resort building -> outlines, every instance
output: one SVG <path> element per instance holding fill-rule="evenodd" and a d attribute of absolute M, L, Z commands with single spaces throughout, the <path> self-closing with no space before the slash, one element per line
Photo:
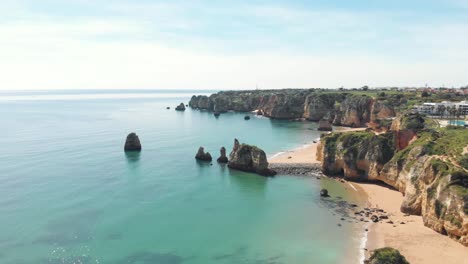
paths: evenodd
<path fill-rule="evenodd" d="M 449 110 L 453 108 L 455 108 L 458 112 L 458 114 L 463 116 L 468 115 L 468 101 L 454 102 L 442 101 L 444 102 L 438 103 L 424 103 L 421 105 L 417 105 L 413 107 L 413 111 L 423 114 L 430 115 L 448 115 L 450 114 Z"/>

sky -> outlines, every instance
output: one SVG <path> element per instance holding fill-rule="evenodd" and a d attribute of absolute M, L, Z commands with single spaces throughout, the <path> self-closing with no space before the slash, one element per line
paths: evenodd
<path fill-rule="evenodd" d="M 147 0 L 0 0 L 0 90 L 59 89 L 239 89 L 314 88 L 406 86 L 460 87 L 468 84 L 468 0 L 296 0 L 283 1 L 273 0 L 226 1 L 180 0 L 165 1 Z"/>

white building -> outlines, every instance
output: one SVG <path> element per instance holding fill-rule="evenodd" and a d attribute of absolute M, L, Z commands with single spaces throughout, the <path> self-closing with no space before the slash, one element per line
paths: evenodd
<path fill-rule="evenodd" d="M 444 109 L 444 113 L 442 113 L 442 115 L 449 115 L 449 109 L 453 108 L 454 106 L 457 111 L 459 111 L 460 116 L 461 115 L 468 115 L 468 101 L 454 102 L 444 101 L 440 103 L 423 103 L 423 105 L 417 105 L 413 107 L 413 110 L 422 114 L 433 115 L 437 115 L 441 114 L 440 112 L 441 109 Z"/>

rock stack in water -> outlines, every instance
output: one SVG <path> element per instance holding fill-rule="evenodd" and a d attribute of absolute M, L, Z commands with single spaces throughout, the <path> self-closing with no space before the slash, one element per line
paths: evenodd
<path fill-rule="evenodd" d="M 259 148 L 255 146 L 244 144 L 240 144 L 238 140 L 235 138 L 234 146 L 229 158 L 228 167 L 234 169 L 240 170 L 248 172 L 253 172 L 259 174 L 263 176 L 275 176 L 276 172 L 268 168 L 268 163 L 265 152 Z"/>
<path fill-rule="evenodd" d="M 195 157 L 197 160 L 206 161 L 212 161 L 212 158 L 210 153 L 208 152 L 205 153 L 203 146 L 202 148 L 201 146 L 198 150 L 198 151 Z"/>
<path fill-rule="evenodd" d="M 228 163 L 228 159 L 226 155 L 226 151 L 225 147 L 221 147 L 220 152 L 220 156 L 217 160 L 217 162 L 222 163 Z"/>
<path fill-rule="evenodd" d="M 125 151 L 141 151 L 141 144 L 138 136 L 134 133 L 131 133 L 127 136 L 124 148 Z"/>
<path fill-rule="evenodd" d="M 180 103 L 175 109 L 177 111 L 185 111 L 186 108 L 185 107 L 184 103 Z"/>

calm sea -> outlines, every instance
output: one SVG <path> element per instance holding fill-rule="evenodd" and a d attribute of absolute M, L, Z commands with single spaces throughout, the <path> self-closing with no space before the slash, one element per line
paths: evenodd
<path fill-rule="evenodd" d="M 221 165 L 195 162 L 194 156 L 199 146 L 203 146 L 217 158 L 221 145 L 231 150 L 234 138 L 262 147 L 269 156 L 284 150 L 298 147 L 320 136 L 315 123 L 278 121 L 254 116 L 248 122 L 243 119 L 244 114 L 227 113 L 218 118 L 207 112 L 195 111 L 175 112 L 174 107 L 181 102 L 187 103 L 191 95 L 206 93 L 202 91 L 165 91 L 123 90 L 95 91 L 0 92 L 1 137 L 0 168 L 0 263 L 10 264 L 72 263 L 199 264 L 221 263 L 296 264 L 358 263 L 362 226 L 342 221 L 339 196 L 346 200 L 353 200 L 352 191 L 334 181 L 281 175 L 271 179 L 231 170 Z M 137 132 L 144 147 L 140 155 L 127 155 L 122 151 L 126 135 L 131 132 Z M 333 199 L 321 199 L 318 194 L 324 186 L 333 194 Z"/>

